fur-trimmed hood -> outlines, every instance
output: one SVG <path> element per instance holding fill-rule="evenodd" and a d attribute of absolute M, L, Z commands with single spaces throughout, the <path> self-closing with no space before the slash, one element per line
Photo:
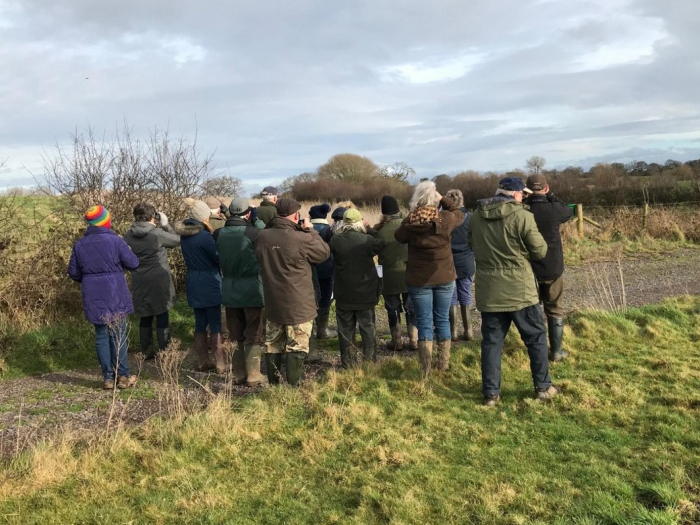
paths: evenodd
<path fill-rule="evenodd" d="M 193 236 L 201 232 L 205 228 L 204 224 L 200 222 L 193 219 L 186 219 L 182 221 L 178 221 L 173 224 L 173 228 L 177 234 L 183 237 L 188 237 Z"/>

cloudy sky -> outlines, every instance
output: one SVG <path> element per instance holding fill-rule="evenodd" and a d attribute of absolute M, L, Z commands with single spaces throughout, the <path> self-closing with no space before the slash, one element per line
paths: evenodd
<path fill-rule="evenodd" d="M 551 167 L 612 161 L 700 158 L 700 0 L 350 0 L 342 1 L 314 0 L 101 0 L 0 0 L 0 157 L 9 159 L 0 176 L 0 186 L 32 184 L 30 172 L 41 174 L 41 149 L 69 139 L 70 132 L 88 126 L 111 133 L 125 117 L 138 135 L 157 125 L 188 136 L 198 127 L 200 143 L 208 151 L 215 151 L 218 165 L 245 180 L 249 191 L 316 167 L 337 152 L 365 154 L 380 164 L 407 161 L 422 177 L 468 169 L 499 170 L 521 167 L 531 154 L 543 155 Z"/>

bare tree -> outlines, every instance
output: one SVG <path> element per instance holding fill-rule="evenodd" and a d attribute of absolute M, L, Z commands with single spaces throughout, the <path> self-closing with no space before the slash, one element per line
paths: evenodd
<path fill-rule="evenodd" d="M 244 185 L 242 180 L 231 176 L 220 176 L 216 177 L 212 177 L 204 181 L 201 185 L 201 191 L 203 196 L 211 196 L 216 197 L 218 196 L 235 198 L 242 195 Z"/>
<path fill-rule="evenodd" d="M 539 156 L 533 156 L 526 160 L 526 167 L 530 174 L 537 174 L 541 173 L 541 172 L 544 167 L 546 163 L 546 158 Z"/>
<path fill-rule="evenodd" d="M 284 179 L 280 186 L 278 188 L 280 194 L 291 194 L 295 185 L 299 183 L 311 182 L 317 180 L 318 176 L 316 172 L 304 172 L 304 173 Z"/>
<path fill-rule="evenodd" d="M 403 182 L 407 181 L 411 177 L 415 176 L 416 172 L 411 166 L 404 162 L 397 162 L 391 165 L 385 165 L 380 168 L 380 175 L 384 177 L 394 179 Z"/>

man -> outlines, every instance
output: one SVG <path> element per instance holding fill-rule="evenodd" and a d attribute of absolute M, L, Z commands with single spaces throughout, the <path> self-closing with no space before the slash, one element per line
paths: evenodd
<path fill-rule="evenodd" d="M 264 226 L 261 220 L 251 219 L 251 209 L 246 198 L 235 198 L 229 208 L 230 217 L 223 227 L 214 232 L 223 276 L 222 287 L 225 310 L 230 339 L 238 342 L 232 356 L 233 380 L 235 384 L 260 385 L 266 382 L 264 377 L 260 372 L 263 338 L 264 300 L 262 283 L 255 251 L 255 242 Z"/>
<path fill-rule="evenodd" d="M 333 296 L 333 258 L 331 255 L 327 260 L 320 264 L 313 267 L 314 277 L 314 285 L 316 292 L 318 314 L 316 322 L 317 326 L 316 338 L 321 340 L 333 338 L 336 334 L 328 328 L 330 308 Z M 329 243 L 332 232 L 327 217 L 331 210 L 330 204 L 325 203 L 313 206 L 309 210 L 310 221 L 315 231 L 317 231 L 323 240 Z"/>
<path fill-rule="evenodd" d="M 415 322 L 415 313 L 408 292 L 406 280 L 406 268 L 408 257 L 408 245 L 399 243 L 394 236 L 395 232 L 401 225 L 405 215 L 400 210 L 398 202 L 393 196 L 386 195 L 381 198 L 381 211 L 382 215 L 379 223 L 374 227 L 386 244 L 380 253 L 378 260 L 383 272 L 383 297 L 388 316 L 391 338 L 387 346 L 388 350 L 399 351 L 403 350 L 403 343 L 401 335 L 401 313 L 405 311 L 410 350 L 418 350 L 418 334 Z"/>
<path fill-rule="evenodd" d="M 547 401 L 554 397 L 560 390 L 551 383 L 547 353 L 547 339 L 534 277 L 530 261 L 543 259 L 547 252 L 547 245 L 538 230 L 533 216 L 522 203 L 524 193 L 531 193 L 520 178 L 508 177 L 501 180 L 495 197 L 479 201 L 469 227 L 469 245 L 473 248 L 476 262 L 476 288 L 477 308 L 482 314 L 482 388 L 485 406 L 494 406 L 500 401 L 501 381 L 501 357 L 504 341 L 511 324 L 515 324 L 528 350 L 537 399 Z"/>
<path fill-rule="evenodd" d="M 266 226 L 276 215 L 276 209 L 275 207 L 278 200 L 278 191 L 275 187 L 269 186 L 264 188 L 261 194 L 262 200 L 258 209 L 258 217 Z"/>
<path fill-rule="evenodd" d="M 325 261 L 330 255 L 330 248 L 313 229 L 307 218 L 299 225 L 301 205 L 292 199 L 278 199 L 275 206 L 277 215 L 271 219 L 266 228 L 259 235 L 256 242 L 256 256 L 260 267 L 267 315 L 265 360 L 269 383 L 278 385 L 283 353 L 285 357 L 287 382 L 293 386 L 298 385 L 302 377 L 304 360 L 309 351 L 309 344 L 314 320 L 317 314 L 315 296 L 312 280 L 311 265 Z"/>
<path fill-rule="evenodd" d="M 376 345 L 375 308 L 378 303 L 381 292 L 381 282 L 373 258 L 380 253 L 387 244 L 376 231 L 363 222 L 362 214 L 356 209 L 350 209 L 345 212 L 342 226 L 337 229 L 330 241 L 330 246 L 334 259 L 334 294 L 336 302 L 336 314 L 338 327 L 341 361 L 343 368 L 350 368 L 357 365 L 357 353 L 353 343 L 353 337 L 357 326 L 361 335 L 364 360 L 376 361 Z"/>
<path fill-rule="evenodd" d="M 549 359 L 556 362 L 563 360 L 568 356 L 568 352 L 562 349 L 562 345 L 564 322 L 564 313 L 562 305 L 564 262 L 560 226 L 572 218 L 573 210 L 553 195 L 544 175 L 536 174 L 527 178 L 527 186 L 532 192 L 527 201 L 538 228 L 547 244 L 548 248 L 546 257 L 538 261 L 532 261 L 532 267 L 539 285 L 539 297 L 543 305 L 547 320 L 550 348 Z"/>
<path fill-rule="evenodd" d="M 228 208 L 227 203 L 232 201 L 229 199 L 222 199 L 218 197 L 211 196 L 203 199 L 203 202 L 210 208 L 210 213 L 209 224 L 214 232 L 223 227 L 228 217 Z M 227 324 L 226 311 L 224 304 L 221 307 L 221 333 L 224 341 L 228 341 L 230 337 Z"/>

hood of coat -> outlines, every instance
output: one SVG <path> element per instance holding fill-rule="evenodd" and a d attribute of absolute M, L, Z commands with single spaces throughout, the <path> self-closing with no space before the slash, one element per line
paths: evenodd
<path fill-rule="evenodd" d="M 94 235 L 108 234 L 116 235 L 116 232 L 115 232 L 109 228 L 89 225 L 84 234 L 85 236 Z"/>
<path fill-rule="evenodd" d="M 133 237 L 138 238 L 143 238 L 156 227 L 153 223 L 149 222 L 134 222 L 130 228 L 129 231 Z"/>
<path fill-rule="evenodd" d="M 183 237 L 188 237 L 196 235 L 204 229 L 204 225 L 200 222 L 193 219 L 186 219 L 183 221 L 178 221 L 173 224 L 173 228 L 177 234 Z"/>
<path fill-rule="evenodd" d="M 477 213 L 485 219 L 490 220 L 500 220 L 522 209 L 527 209 L 527 207 L 510 197 L 504 196 L 497 196 L 478 201 Z"/>

